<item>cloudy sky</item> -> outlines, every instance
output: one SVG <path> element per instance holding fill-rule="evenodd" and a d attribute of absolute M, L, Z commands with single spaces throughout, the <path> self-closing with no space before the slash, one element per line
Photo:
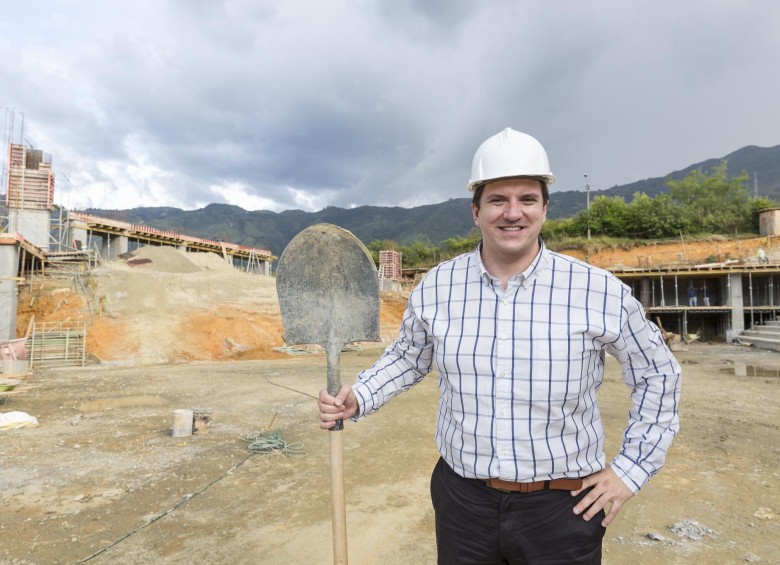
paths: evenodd
<path fill-rule="evenodd" d="M 773 0 L 690 0 L 683 2 L 604 0 L 417 0 L 41 0 L 34 3 L 4 2 L 0 19 L 0 107 L 4 136 L 51 153 L 57 178 L 57 202 L 72 208 L 162 206 L 196 209 L 215 202 L 234 204 L 249 210 L 320 209 L 326 206 L 413 206 L 465 196 L 473 152 L 484 139 L 508 126 L 534 135 L 546 146 L 557 181 L 552 190 L 583 190 L 585 172 L 594 190 L 661 175 L 709 158 L 723 156 L 747 145 L 780 145 L 780 3 Z"/>

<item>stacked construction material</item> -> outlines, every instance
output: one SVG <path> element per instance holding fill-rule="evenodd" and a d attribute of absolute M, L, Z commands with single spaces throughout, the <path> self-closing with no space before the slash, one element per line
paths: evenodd
<path fill-rule="evenodd" d="M 393 250 L 381 250 L 379 254 L 380 274 L 383 278 L 394 280 L 400 280 L 402 277 L 402 255 L 400 252 Z"/>

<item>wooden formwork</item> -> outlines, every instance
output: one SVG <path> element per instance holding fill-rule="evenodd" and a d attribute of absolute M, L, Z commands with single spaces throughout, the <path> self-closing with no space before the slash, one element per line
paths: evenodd
<path fill-rule="evenodd" d="M 380 275 L 384 278 L 395 280 L 400 280 L 402 276 L 402 255 L 400 252 L 393 250 L 381 250 L 379 254 L 380 271 Z"/>

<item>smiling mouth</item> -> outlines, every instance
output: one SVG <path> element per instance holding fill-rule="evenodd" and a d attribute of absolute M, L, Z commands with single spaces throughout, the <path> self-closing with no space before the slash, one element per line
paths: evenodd
<path fill-rule="evenodd" d="M 504 231 L 518 232 L 525 228 L 524 227 L 524 226 L 505 226 L 498 228 Z"/>

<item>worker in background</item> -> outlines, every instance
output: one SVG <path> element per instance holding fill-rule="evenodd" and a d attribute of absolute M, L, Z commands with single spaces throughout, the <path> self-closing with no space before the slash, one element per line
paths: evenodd
<path fill-rule="evenodd" d="M 760 245 L 757 250 L 757 254 L 756 255 L 760 264 L 768 263 L 768 259 L 764 250 Z"/>
<path fill-rule="evenodd" d="M 703 301 L 703 306 L 708 307 L 710 306 L 710 298 L 708 289 L 705 283 L 701 288 L 702 295 Z"/>
<path fill-rule="evenodd" d="M 697 307 L 697 301 L 698 291 L 691 281 L 688 290 L 688 296 L 689 306 L 693 307 Z"/>
<path fill-rule="evenodd" d="M 435 369 L 440 385 L 436 437 L 440 458 L 430 478 L 439 564 L 567 563 L 592 564 L 601 563 L 602 537 L 624 504 L 660 469 L 677 427 L 681 369 L 655 325 L 649 321 L 628 287 L 608 272 L 546 248 L 540 236 L 549 203 L 548 187 L 554 180 L 544 147 L 530 135 L 507 129 L 484 141 L 474 156 L 470 183 L 473 217 L 483 236 L 476 250 L 444 262 L 432 269 L 411 293 L 398 337 L 372 367 L 360 373 L 354 386 L 344 385 L 336 398 L 321 390 L 318 403 L 322 428 L 329 428 L 340 418 L 364 419 Z M 619 453 L 608 464 L 604 452 L 604 433 L 596 396 L 604 378 L 605 352 L 621 363 L 623 380 L 630 389 L 633 406 Z"/>

